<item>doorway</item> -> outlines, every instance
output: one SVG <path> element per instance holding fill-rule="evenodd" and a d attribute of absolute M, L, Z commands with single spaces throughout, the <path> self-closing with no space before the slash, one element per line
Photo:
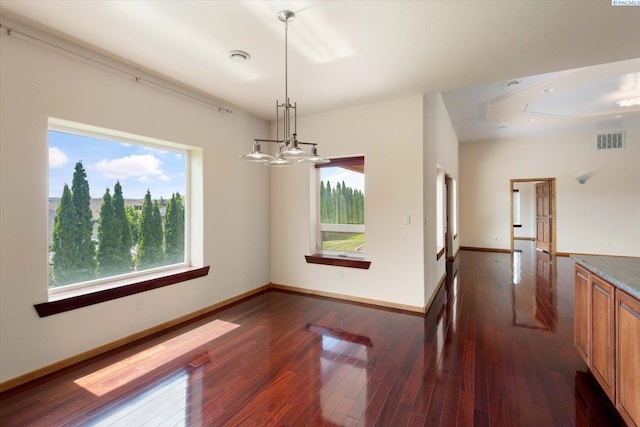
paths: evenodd
<path fill-rule="evenodd" d="M 514 240 L 533 240 L 537 250 L 552 254 L 556 253 L 556 233 L 555 178 L 533 178 L 529 179 L 510 179 L 511 209 L 511 235 L 510 248 L 512 253 L 514 249 Z"/>

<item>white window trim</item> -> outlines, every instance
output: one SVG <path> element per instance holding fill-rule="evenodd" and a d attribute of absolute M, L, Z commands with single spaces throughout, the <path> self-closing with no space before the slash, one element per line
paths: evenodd
<path fill-rule="evenodd" d="M 340 224 L 320 223 L 321 216 L 320 211 L 320 169 L 316 168 L 311 168 L 311 185 L 316 196 L 311 198 L 311 211 L 314 216 L 311 221 L 312 230 L 311 234 L 315 239 L 315 245 L 310 245 L 313 253 L 324 255 L 331 257 L 343 257 L 354 258 L 364 260 L 366 252 L 339 251 L 324 249 L 322 247 L 322 231 L 346 232 L 361 233 L 366 233 L 365 228 L 366 224 Z M 365 214 L 366 212 L 366 197 L 365 199 Z"/>
<path fill-rule="evenodd" d="M 193 203 L 191 196 L 192 190 L 191 175 L 192 151 L 196 148 L 186 145 L 127 133 L 80 123 L 54 118 L 49 118 L 48 131 L 56 131 L 99 139 L 106 139 L 178 153 L 185 154 L 185 195 L 187 202 L 185 206 L 185 262 L 169 265 L 141 271 L 135 271 L 130 273 L 66 285 L 54 287 L 50 287 L 47 279 L 48 301 L 56 301 L 72 297 L 125 286 L 133 284 L 143 280 L 159 278 L 184 271 L 193 266 L 191 257 L 192 237 L 192 223 L 191 207 Z"/>

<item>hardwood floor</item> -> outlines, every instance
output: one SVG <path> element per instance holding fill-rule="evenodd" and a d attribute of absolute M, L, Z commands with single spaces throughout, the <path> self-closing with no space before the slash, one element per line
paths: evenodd
<path fill-rule="evenodd" d="M 91 360 L 35 382 L 0 395 L 0 426 L 42 425 L 169 426 L 321 425 L 440 426 L 615 426 L 621 422 L 573 347 L 573 263 L 567 258 L 550 259 L 548 255 L 534 252 L 532 242 L 515 242 L 522 251 L 511 254 L 462 251 L 427 316 L 418 315 L 278 291 L 268 291 L 206 317 Z"/>

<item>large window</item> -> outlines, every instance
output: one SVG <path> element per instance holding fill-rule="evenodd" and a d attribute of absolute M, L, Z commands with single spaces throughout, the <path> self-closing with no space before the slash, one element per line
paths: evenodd
<path fill-rule="evenodd" d="M 364 157 L 349 157 L 351 158 L 333 159 L 329 164 L 316 165 L 319 171 L 320 190 L 319 205 L 319 214 L 320 220 L 318 246 L 319 253 L 330 255 L 345 255 L 363 257 L 365 250 L 365 214 Z"/>
<path fill-rule="evenodd" d="M 49 295 L 80 288 L 90 291 L 99 286 L 131 277 L 189 265 L 187 199 L 189 195 L 188 175 L 189 150 L 174 144 L 107 131 L 102 132 L 80 125 L 76 126 L 52 120 L 49 127 Z"/>

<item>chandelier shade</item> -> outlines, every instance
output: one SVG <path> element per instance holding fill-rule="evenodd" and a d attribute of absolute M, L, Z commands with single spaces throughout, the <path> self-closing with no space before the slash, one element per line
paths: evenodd
<path fill-rule="evenodd" d="M 258 141 L 254 141 L 253 148 L 251 152 L 246 154 L 239 157 L 247 161 L 256 162 L 266 162 L 275 159 L 274 156 L 261 152 L 260 144 Z"/>
<path fill-rule="evenodd" d="M 297 141 L 297 104 L 291 104 L 288 94 L 288 24 L 295 19 L 295 13 L 289 10 L 283 10 L 278 13 L 278 19 L 284 23 L 285 27 L 285 102 L 276 101 L 276 139 L 254 139 L 253 147 L 250 153 L 240 156 L 241 159 L 252 162 L 260 162 L 272 167 L 284 167 L 299 163 L 309 163 L 316 164 L 329 163 L 330 160 L 319 156 L 316 143 Z M 272 143 L 278 145 L 277 153 L 273 156 L 262 152 L 260 142 Z M 311 153 L 304 150 L 301 145 L 311 146 Z M 280 122 L 282 121 L 283 135 L 280 139 Z M 290 130 L 293 122 L 293 132 Z"/>

